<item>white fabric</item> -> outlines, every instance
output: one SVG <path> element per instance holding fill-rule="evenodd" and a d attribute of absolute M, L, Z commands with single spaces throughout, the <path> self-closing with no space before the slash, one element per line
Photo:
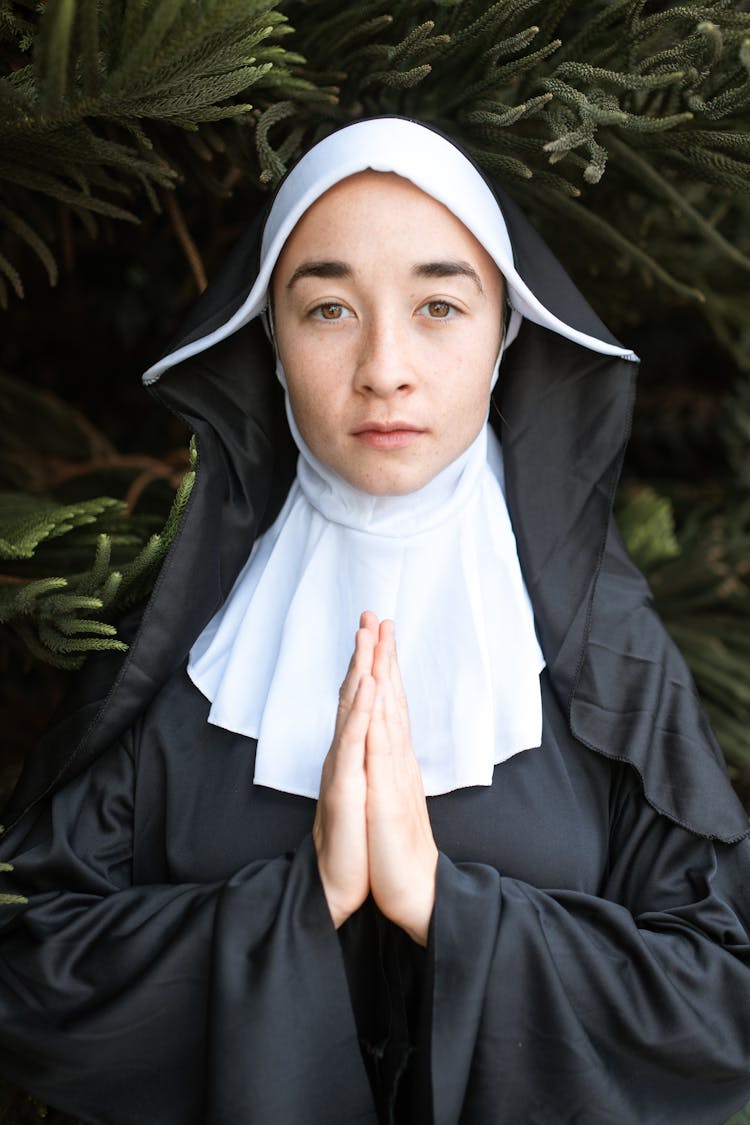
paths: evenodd
<path fill-rule="evenodd" d="M 444 137 L 423 125 L 400 118 L 378 118 L 357 122 L 324 138 L 292 169 L 280 187 L 267 220 L 262 246 L 260 271 L 246 299 L 230 319 L 209 334 L 177 349 L 150 367 L 143 376 L 145 384 L 156 381 L 165 370 L 213 346 L 259 315 L 266 306 L 268 285 L 279 253 L 298 220 L 317 198 L 340 180 L 366 169 L 396 172 L 448 207 L 481 242 L 504 276 L 513 311 L 506 335 L 506 344 L 513 342 L 523 316 L 591 350 L 635 360 L 634 352 L 584 333 L 562 322 L 541 304 L 517 272 L 505 223 L 489 186 L 468 159 Z"/>
<path fill-rule="evenodd" d="M 323 759 L 331 742 L 339 686 L 345 674 L 360 613 L 366 608 L 396 621 L 399 659 L 409 705 L 413 741 L 427 795 L 467 786 L 491 784 L 494 765 L 541 742 L 542 714 L 538 676 L 543 664 L 501 486 L 502 466 L 499 444 L 487 425 L 469 449 L 418 492 L 398 497 L 374 497 L 351 487 L 317 461 L 296 432 L 301 448 L 297 479 L 276 522 L 257 543 L 227 602 L 193 646 L 188 671 L 197 688 L 211 701 L 209 722 L 258 739 L 254 782 L 284 791 L 317 798 Z"/>

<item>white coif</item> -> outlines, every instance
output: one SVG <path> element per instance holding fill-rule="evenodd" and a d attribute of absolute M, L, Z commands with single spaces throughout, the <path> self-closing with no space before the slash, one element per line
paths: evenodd
<path fill-rule="evenodd" d="M 213 331 L 167 355 L 144 373 L 144 383 L 154 382 L 165 370 L 219 343 L 265 310 L 271 274 L 284 244 L 301 217 L 326 190 L 347 177 L 368 169 L 395 173 L 407 179 L 451 210 L 483 245 L 504 276 L 512 311 L 506 335 L 506 345 L 513 341 L 524 317 L 593 351 L 635 360 L 634 352 L 582 332 L 560 320 L 540 302 L 517 271 L 504 218 L 487 182 L 461 151 L 442 135 L 416 122 L 398 118 L 377 118 L 354 123 L 328 136 L 307 153 L 289 173 L 278 190 L 265 225 L 258 276 L 243 303 L 231 317 Z"/>
<path fill-rule="evenodd" d="M 332 739 L 339 686 L 346 672 L 361 611 L 367 609 L 396 621 L 399 659 L 409 706 L 413 741 L 427 795 L 467 786 L 491 784 L 494 765 L 540 742 L 542 722 L 539 673 L 543 665 L 500 482 L 501 464 L 497 440 L 486 426 L 469 449 L 421 490 L 401 497 L 375 497 L 353 488 L 319 463 L 302 442 L 297 477 L 278 520 L 257 543 L 227 602 L 194 645 L 188 671 L 197 688 L 211 701 L 209 722 L 258 739 L 254 782 L 311 798 L 318 795 L 322 763 Z"/>

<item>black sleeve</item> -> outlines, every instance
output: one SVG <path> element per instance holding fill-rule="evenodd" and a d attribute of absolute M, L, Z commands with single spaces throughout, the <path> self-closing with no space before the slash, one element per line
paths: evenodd
<path fill-rule="evenodd" d="M 632 789 L 613 816 L 610 868 L 599 896 L 553 888 L 539 889 L 482 864 L 454 864 L 441 854 L 438 869 L 436 905 L 428 949 L 431 968 L 431 1063 L 435 1125 L 481 1125 L 522 1122 L 526 1125 L 664 1125 L 720 1125 L 750 1097 L 750 843 L 717 845 L 684 831 L 653 811 Z"/>
<path fill-rule="evenodd" d="M 258 1125 L 341 1123 L 375 1121 L 371 1095 L 361 1058 L 339 943 L 325 901 L 309 835 L 294 854 L 249 864 L 222 883 L 131 886 L 133 762 L 122 745 L 107 753 L 4 840 L 3 854 L 16 868 L 3 891 L 28 896 L 28 905 L 0 904 L 0 1059 L 8 1077 L 47 1102 L 88 1121 L 110 1125 L 230 1125 L 242 1120 Z"/>

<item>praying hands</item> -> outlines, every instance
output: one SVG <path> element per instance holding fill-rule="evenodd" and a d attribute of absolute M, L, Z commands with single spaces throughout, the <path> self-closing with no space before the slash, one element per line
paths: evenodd
<path fill-rule="evenodd" d="M 412 750 L 407 704 L 396 653 L 394 624 L 390 621 L 379 622 L 374 613 L 363 612 L 352 658 L 341 690 L 332 746 L 324 762 L 313 836 L 323 888 L 336 929 L 359 908 L 370 891 L 380 911 L 424 947 L 434 904 L 438 852 L 432 835 L 419 766 Z"/>

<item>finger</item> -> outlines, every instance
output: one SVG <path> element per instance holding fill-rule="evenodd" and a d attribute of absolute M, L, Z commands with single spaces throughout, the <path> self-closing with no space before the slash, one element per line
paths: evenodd
<path fill-rule="evenodd" d="M 374 612 L 367 610 L 360 615 L 360 628 L 364 628 L 369 630 L 373 637 L 373 644 L 377 643 L 378 638 L 379 624 L 378 618 Z"/>
<path fill-rule="evenodd" d="M 352 704 L 334 737 L 328 776 L 332 782 L 337 778 L 362 770 L 364 766 L 366 739 L 371 720 L 375 697 L 375 684 L 371 675 L 363 675 L 356 690 Z"/>
<path fill-rule="evenodd" d="M 395 622 L 391 619 L 385 619 L 380 623 L 378 639 L 381 643 L 385 644 L 390 651 L 395 648 Z"/>
<path fill-rule="evenodd" d="M 360 628 L 355 635 L 355 647 L 353 656 L 355 672 L 357 676 L 357 684 L 362 676 L 371 674 L 375 642 L 371 628 Z"/>
<path fill-rule="evenodd" d="M 387 712 L 383 689 L 373 678 L 373 683 L 376 684 L 371 715 L 366 737 L 366 757 L 369 766 L 376 767 L 378 762 L 391 757 L 393 752 L 393 741 L 391 737 L 391 726 Z M 367 775 L 375 780 L 370 770 Z M 379 779 L 381 784 L 384 780 L 382 775 Z"/>
<path fill-rule="evenodd" d="M 384 620 L 380 625 L 378 644 L 375 649 L 373 664 L 373 672 L 382 695 L 385 717 L 388 722 L 408 727 L 408 708 L 396 650 L 395 633 L 395 623 L 391 620 Z"/>
<path fill-rule="evenodd" d="M 372 673 L 378 683 L 383 684 L 390 680 L 390 663 L 393 657 L 394 622 L 387 620 L 380 622 L 377 639 L 374 649 Z"/>
<path fill-rule="evenodd" d="M 332 919 L 337 929 L 363 903 L 369 891 L 369 870 L 366 831 L 366 776 L 364 766 L 365 740 L 374 698 L 374 682 L 369 674 L 361 677 L 350 708 L 323 766 L 320 790 L 312 832 L 321 882 Z"/>
<path fill-rule="evenodd" d="M 339 691 L 339 697 L 334 736 L 334 741 L 338 736 L 341 729 L 353 705 L 354 699 L 362 677 L 370 674 L 372 669 L 374 644 L 371 629 L 359 629 L 355 635 L 355 645 L 345 678 Z"/>
<path fill-rule="evenodd" d="M 407 696 L 403 682 L 397 650 L 395 631 L 395 622 L 393 626 L 391 641 L 391 656 L 389 664 L 389 670 L 394 700 L 396 707 L 399 721 L 408 725 L 409 721 Z"/>
<path fill-rule="evenodd" d="M 336 780 L 341 780 L 345 774 L 350 779 L 358 770 L 363 776 L 364 770 L 364 757 L 366 750 L 366 737 L 374 702 L 375 690 L 374 681 L 370 675 L 362 675 L 349 705 L 345 706 L 340 702 L 332 742 L 323 762 L 322 771 L 321 798 Z"/>
<path fill-rule="evenodd" d="M 399 721 L 390 668 L 392 656 L 392 649 L 388 629 L 383 633 L 381 624 L 381 639 L 376 647 L 373 662 L 373 678 L 376 688 L 371 721 L 368 732 L 366 747 L 369 762 L 372 756 L 373 767 L 377 772 L 377 784 L 387 786 L 393 784 L 394 779 L 391 775 L 404 751 L 404 742 L 409 742 L 409 733 Z M 382 773 L 382 767 L 386 767 L 386 773 Z"/>

